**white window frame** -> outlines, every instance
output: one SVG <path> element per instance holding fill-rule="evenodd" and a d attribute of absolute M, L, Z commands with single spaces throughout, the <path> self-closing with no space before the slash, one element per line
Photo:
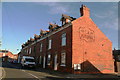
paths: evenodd
<path fill-rule="evenodd" d="M 27 50 L 27 55 L 28 53 L 28 48 Z"/>
<path fill-rule="evenodd" d="M 43 44 L 41 42 L 40 47 L 40 52 L 42 52 L 42 50 Z"/>
<path fill-rule="evenodd" d="M 48 44 L 48 49 L 51 49 L 52 45 L 52 40 L 50 38 Z"/>
<path fill-rule="evenodd" d="M 29 52 L 30 55 L 32 50 L 32 49 L 30 47 Z"/>
<path fill-rule="evenodd" d="M 74 64 L 74 70 L 77 70 L 77 64 Z"/>
<path fill-rule="evenodd" d="M 50 65 L 51 58 L 51 54 L 48 54 L 47 59 L 47 65 Z"/>
<path fill-rule="evenodd" d="M 27 50 L 25 48 L 25 53 L 27 53 Z"/>
<path fill-rule="evenodd" d="M 66 46 L 66 33 L 63 33 L 62 36 L 62 43 L 61 41 L 62 45 L 62 46 Z"/>
<path fill-rule="evenodd" d="M 66 52 L 61 52 L 61 66 L 66 66 Z M 64 56 L 63 57 L 63 55 L 64 55 Z"/>

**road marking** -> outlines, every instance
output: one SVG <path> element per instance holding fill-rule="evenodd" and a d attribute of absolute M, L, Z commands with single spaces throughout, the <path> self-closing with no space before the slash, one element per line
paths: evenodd
<path fill-rule="evenodd" d="M 24 70 L 20 70 L 24 72 L 26 71 Z"/>
<path fill-rule="evenodd" d="M 25 72 L 30 75 L 33 76 L 33 77 L 39 79 L 37 80 L 42 80 L 40 79 L 36 76 L 32 74 L 25 71 L 26 70 L 20 70 L 24 72 Z"/>
<path fill-rule="evenodd" d="M 30 75 L 38 79 L 40 79 L 38 77 L 30 73 L 27 73 Z"/>

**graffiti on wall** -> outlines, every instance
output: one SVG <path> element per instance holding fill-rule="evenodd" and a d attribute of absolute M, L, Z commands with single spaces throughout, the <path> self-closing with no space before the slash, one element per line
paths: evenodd
<path fill-rule="evenodd" d="M 95 40 L 95 35 L 94 31 L 89 28 L 84 27 L 80 27 L 79 30 L 80 39 L 83 40 L 87 41 L 88 42 L 94 42 Z"/>

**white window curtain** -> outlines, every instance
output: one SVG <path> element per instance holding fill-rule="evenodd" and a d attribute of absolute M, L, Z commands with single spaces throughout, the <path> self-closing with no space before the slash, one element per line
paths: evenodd
<path fill-rule="evenodd" d="M 48 54 L 47 63 L 47 65 L 50 65 L 51 56 L 52 55 Z"/>
<path fill-rule="evenodd" d="M 51 38 L 49 41 L 48 48 L 49 49 L 51 49 L 52 42 Z"/>
<path fill-rule="evenodd" d="M 43 63 L 42 62 L 42 56 L 40 56 L 39 60 L 39 64 Z"/>
<path fill-rule="evenodd" d="M 62 36 L 62 46 L 65 46 L 66 44 L 66 33 L 63 33 Z"/>
<path fill-rule="evenodd" d="M 63 52 L 61 54 L 61 66 L 65 66 L 66 62 L 66 54 L 67 53 Z"/>
<path fill-rule="evenodd" d="M 29 50 L 29 54 L 31 54 L 31 47 Z"/>
<path fill-rule="evenodd" d="M 40 47 L 40 52 L 42 52 L 42 46 L 43 46 L 41 42 Z"/>

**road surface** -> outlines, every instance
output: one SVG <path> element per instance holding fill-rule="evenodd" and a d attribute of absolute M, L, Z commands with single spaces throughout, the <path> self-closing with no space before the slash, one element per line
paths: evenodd
<path fill-rule="evenodd" d="M 67 74 L 63 73 L 55 72 L 51 70 L 39 69 L 40 70 L 36 69 L 21 69 L 20 65 L 7 62 L 3 62 L 3 63 L 2 65 L 5 71 L 5 74 L 3 79 L 1 80 L 120 80 L 120 77 L 116 75 L 81 75 Z"/>

